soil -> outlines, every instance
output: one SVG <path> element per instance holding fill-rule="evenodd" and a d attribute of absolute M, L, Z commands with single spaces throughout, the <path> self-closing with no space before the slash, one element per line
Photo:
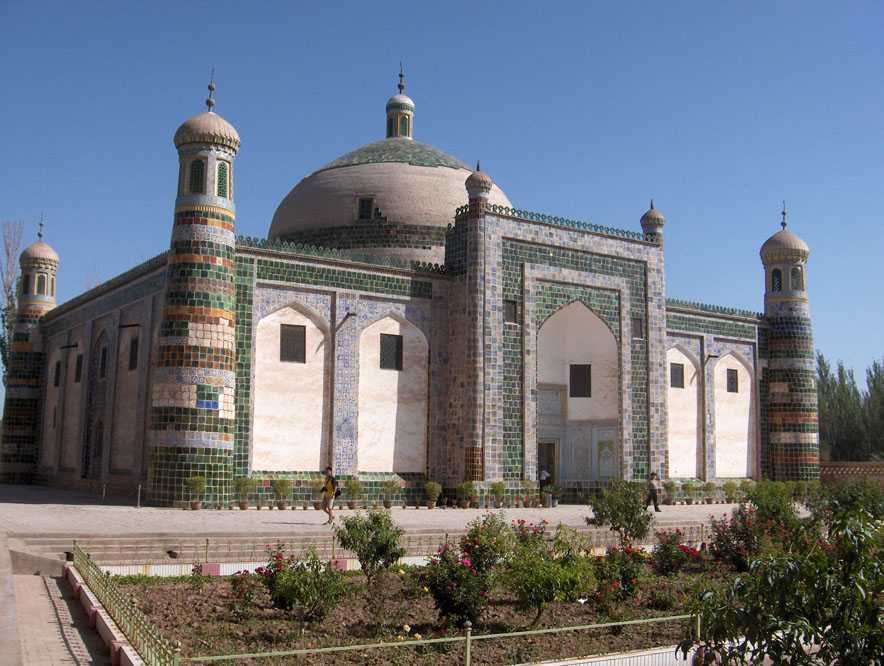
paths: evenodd
<path fill-rule="evenodd" d="M 308 625 L 301 636 L 299 624 L 288 613 L 273 608 L 264 590 L 258 594 L 252 616 L 239 622 L 229 608 L 230 586 L 224 579 L 206 578 L 198 589 L 186 579 L 169 582 L 131 583 L 126 588 L 165 637 L 180 642 L 184 656 L 235 654 L 413 639 L 417 633 L 426 639 L 463 634 L 440 624 L 430 596 L 410 597 L 401 575 L 388 572 L 376 586 L 379 593 L 369 596 L 361 576 L 348 577 L 354 595 L 333 610 L 321 624 Z M 479 665 L 519 664 L 526 662 L 572 658 L 677 644 L 689 631 L 688 620 L 603 629 L 474 641 L 472 645 L 472 663 Z M 684 614 L 689 595 L 701 577 L 707 582 L 723 582 L 732 575 L 716 566 L 705 572 L 684 573 L 670 578 L 656 577 L 648 570 L 636 599 L 622 603 L 607 615 L 594 601 L 550 604 L 535 629 Z M 378 665 L 382 664 L 458 666 L 463 663 L 463 643 L 410 647 L 395 647 L 317 655 L 224 661 L 225 664 L 303 664 L 332 660 L 338 664 Z M 474 635 L 528 630 L 535 613 L 519 611 L 504 589 L 495 589 L 480 626 L 474 629 Z M 676 605 L 663 611 L 653 607 L 652 593 L 671 592 Z"/>

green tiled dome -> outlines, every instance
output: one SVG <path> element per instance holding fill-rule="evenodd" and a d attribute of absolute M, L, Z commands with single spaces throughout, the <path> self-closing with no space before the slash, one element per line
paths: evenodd
<path fill-rule="evenodd" d="M 455 169 L 470 169 L 463 162 L 432 146 L 406 138 L 387 138 L 363 146 L 340 157 L 321 168 L 316 173 L 335 168 L 375 163 L 402 163 L 428 167 L 447 167 Z"/>

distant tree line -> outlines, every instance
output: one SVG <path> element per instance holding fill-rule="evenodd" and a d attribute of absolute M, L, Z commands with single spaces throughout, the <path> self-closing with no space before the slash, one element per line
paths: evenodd
<path fill-rule="evenodd" d="M 872 454 L 884 455 L 884 359 L 874 361 L 866 371 L 866 387 L 862 391 L 858 386 L 852 369 L 846 369 L 840 360 L 834 370 L 822 353 L 818 352 L 817 359 L 818 371 L 819 423 L 821 445 L 830 447 L 832 461 L 867 461 Z"/>

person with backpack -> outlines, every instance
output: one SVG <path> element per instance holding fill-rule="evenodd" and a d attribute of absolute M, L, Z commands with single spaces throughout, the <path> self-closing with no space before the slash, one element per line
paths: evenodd
<path fill-rule="evenodd" d="M 333 474 L 332 466 L 328 466 L 325 470 L 325 480 L 323 485 L 322 508 L 329 517 L 325 524 L 332 524 L 334 520 L 334 513 L 333 511 L 334 501 L 340 494 L 337 481 Z"/>

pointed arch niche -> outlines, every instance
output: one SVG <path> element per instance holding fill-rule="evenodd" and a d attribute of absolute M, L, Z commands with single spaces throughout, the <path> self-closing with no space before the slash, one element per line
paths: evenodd
<path fill-rule="evenodd" d="M 304 305 L 291 303 L 265 316 L 256 325 L 254 354 L 255 374 L 251 469 L 258 471 L 309 471 L 322 469 L 328 460 L 328 410 L 327 406 L 328 328 L 323 318 Z M 303 327 L 304 353 L 303 362 L 286 360 L 281 348 L 282 326 Z"/>
<path fill-rule="evenodd" d="M 756 446 L 755 414 L 756 404 L 754 374 L 751 367 L 743 357 L 730 351 L 718 360 L 713 371 L 715 411 L 715 476 L 719 478 L 743 478 L 752 476 L 753 457 Z M 737 378 L 734 386 L 733 377 Z M 729 373 L 731 377 L 729 386 Z"/>
<path fill-rule="evenodd" d="M 428 343 L 423 333 L 412 323 L 395 315 L 388 315 L 364 327 L 360 335 L 359 346 L 358 428 L 358 471 L 374 472 L 425 473 L 427 461 L 428 366 Z M 401 369 L 381 368 L 381 335 L 401 336 Z"/>
<path fill-rule="evenodd" d="M 692 478 L 700 476 L 700 456 L 702 443 L 701 408 L 701 386 L 699 366 L 693 355 L 677 346 L 667 350 L 668 410 L 668 440 L 669 476 L 676 478 Z M 683 379 L 682 386 L 673 385 L 673 365 L 683 367 Z"/>

